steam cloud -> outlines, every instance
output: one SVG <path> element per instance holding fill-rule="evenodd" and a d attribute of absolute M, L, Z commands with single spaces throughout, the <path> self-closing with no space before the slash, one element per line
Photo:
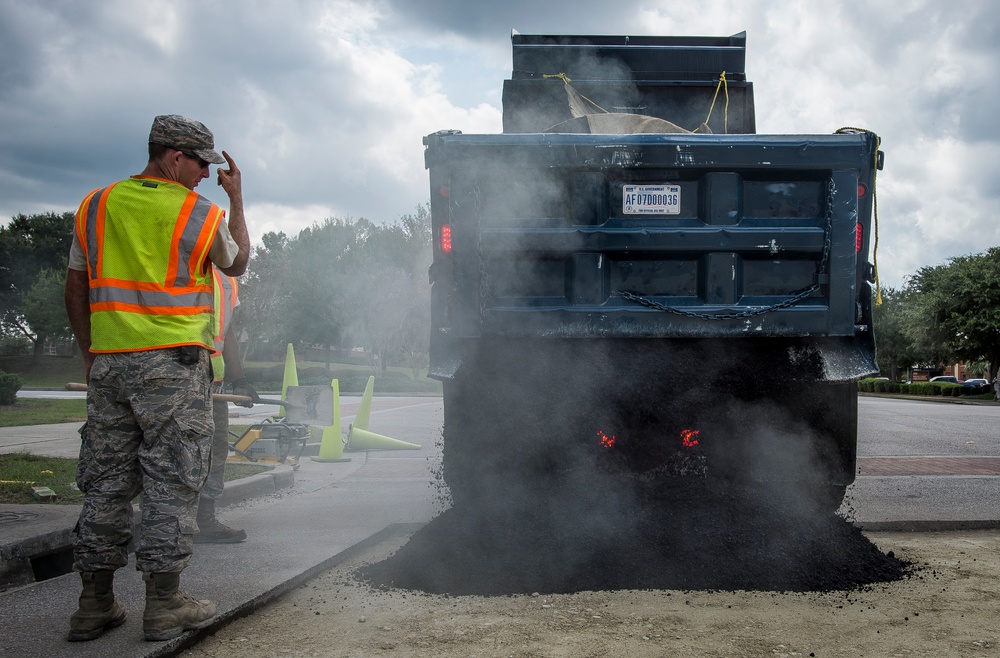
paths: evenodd
<path fill-rule="evenodd" d="M 475 371 L 487 374 L 446 398 L 459 406 L 445 410 L 445 476 L 452 479 L 455 504 L 416 533 L 392 558 L 360 569 L 358 576 L 374 585 L 453 595 L 495 595 L 637 588 L 811 591 L 846 589 L 905 577 L 910 566 L 894 556 L 882 554 L 862 533 L 815 495 L 817 460 L 807 433 L 813 431 L 774 395 L 771 399 L 744 399 L 759 383 L 740 386 L 750 371 L 726 349 L 666 349 L 639 350 L 629 341 L 568 341 L 538 349 L 538 342 L 523 341 L 516 362 L 535 366 L 524 370 L 511 367 L 511 353 L 478 353 Z M 680 449 L 677 435 L 667 430 L 678 413 L 688 422 L 704 419 L 698 450 L 704 450 L 705 468 L 671 468 Z M 615 428 L 634 458 L 608 462 L 591 427 Z M 709 395 L 690 384 L 692 378 L 731 383 L 731 392 L 708 386 Z M 736 470 L 726 456 L 739 460 Z"/>

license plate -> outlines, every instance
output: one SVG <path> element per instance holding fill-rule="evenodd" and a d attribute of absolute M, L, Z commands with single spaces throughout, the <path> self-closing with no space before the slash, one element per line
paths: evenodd
<path fill-rule="evenodd" d="M 680 185 L 659 184 L 655 185 L 645 184 L 641 185 L 623 185 L 623 214 L 680 214 Z"/>

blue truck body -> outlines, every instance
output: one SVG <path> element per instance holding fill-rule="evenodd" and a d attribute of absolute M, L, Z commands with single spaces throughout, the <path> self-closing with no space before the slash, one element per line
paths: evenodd
<path fill-rule="evenodd" d="M 825 492 L 838 504 L 855 471 L 857 428 L 856 379 L 877 371 L 871 313 L 873 274 L 871 261 L 875 175 L 882 159 L 877 135 L 855 129 L 820 135 L 754 135 L 752 86 L 739 69 L 746 37 L 538 37 L 515 35 L 515 71 L 505 87 L 505 133 L 488 135 L 443 131 L 425 137 L 433 229 L 431 375 L 445 382 L 445 475 L 455 495 L 479 495 L 531 472 L 553 480 L 569 464 L 654 480 L 694 472 L 748 480 L 797 479 Z M 719 85 L 719 65 L 731 66 L 726 84 L 738 85 L 740 103 L 730 116 L 705 119 L 711 133 L 590 134 L 564 132 L 574 121 L 561 114 L 566 82 L 606 104 L 625 94 L 624 112 L 651 114 L 694 128 Z M 532 98 L 546 111 L 531 114 Z M 544 78 L 543 69 L 565 76 Z M 719 127 L 743 132 L 717 134 Z"/>

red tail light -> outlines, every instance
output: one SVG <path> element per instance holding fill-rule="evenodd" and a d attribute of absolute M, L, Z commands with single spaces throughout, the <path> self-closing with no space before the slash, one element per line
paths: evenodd
<path fill-rule="evenodd" d="M 867 188 L 864 184 L 860 183 L 858 185 L 857 192 L 858 198 L 864 197 L 867 192 Z"/>
<path fill-rule="evenodd" d="M 616 442 L 616 436 L 608 434 L 602 430 L 597 431 L 598 443 L 603 448 L 608 449 L 613 448 Z"/>
<path fill-rule="evenodd" d="M 450 253 L 452 249 L 451 229 L 450 224 L 443 224 L 440 229 L 440 248 L 443 253 Z"/>
<path fill-rule="evenodd" d="M 856 253 L 860 253 L 862 249 L 863 241 L 863 226 L 859 222 L 856 226 Z"/>
<path fill-rule="evenodd" d="M 681 431 L 680 436 L 683 447 L 694 447 L 699 445 L 699 441 L 700 431 L 698 430 L 686 429 Z"/>

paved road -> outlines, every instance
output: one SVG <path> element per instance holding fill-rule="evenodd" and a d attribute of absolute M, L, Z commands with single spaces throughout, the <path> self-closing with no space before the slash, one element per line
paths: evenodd
<path fill-rule="evenodd" d="M 874 397 L 862 397 L 859 401 L 859 458 L 894 457 L 958 457 L 963 458 L 1000 457 L 1000 404 L 966 404 Z M 75 456 L 79 445 L 77 438 L 62 424 L 13 429 L 0 427 L 0 453 L 24 450 L 60 456 Z M 403 412 L 397 416 L 406 420 L 406 409 L 422 407 L 428 398 L 403 396 L 380 396 L 373 399 L 373 413 L 396 408 Z M 243 424 L 260 421 L 279 412 L 277 405 L 256 405 L 252 410 L 230 405 L 231 422 Z M 59 398 L 83 398 L 83 392 L 19 390 L 18 397 Z M 345 425 L 351 421 L 360 401 L 360 396 L 341 396 L 341 407 Z M 422 418 L 416 419 L 422 426 L 429 421 L 440 427 L 442 420 Z"/>
<path fill-rule="evenodd" d="M 859 475 L 848 497 L 848 505 L 854 508 L 855 518 L 863 519 L 875 528 L 880 524 L 911 529 L 938 529 L 940 521 L 1000 520 L 1000 410 L 1000 405 L 871 397 L 865 396 L 859 400 Z"/>
<path fill-rule="evenodd" d="M 989 456 L 1000 457 L 1000 404 L 966 404 L 877 397 L 861 397 L 859 401 L 859 457 L 897 456 Z"/>
<path fill-rule="evenodd" d="M 1000 457 L 1000 404 L 967 404 L 875 397 L 861 397 L 859 401 L 859 437 L 858 454 L 860 458 L 909 456 L 918 457 Z M 25 438 L 21 443 L 0 437 L 0 452 L 10 452 L 22 449 L 46 451 L 48 447 L 35 444 L 53 433 L 53 426 L 40 426 L 37 430 L 23 429 L 18 432 Z M 231 422 L 245 424 L 275 415 L 279 410 L 278 405 L 257 405 L 251 410 L 230 404 Z M 373 411 L 400 409 L 405 419 L 405 408 L 422 406 L 427 397 L 379 396 L 373 400 Z M 84 398 L 84 392 L 23 390 L 17 396 L 28 398 Z M 345 425 L 350 421 L 360 401 L 360 396 L 340 396 Z M 422 424 L 429 419 L 419 418 Z M 435 421 L 439 427 L 442 419 Z"/>
<path fill-rule="evenodd" d="M 431 417 L 426 417 L 428 407 L 440 409 L 441 401 L 439 397 L 402 396 L 375 396 L 372 402 L 371 414 L 373 419 L 371 430 L 391 437 L 413 442 L 413 438 L 407 439 L 404 435 L 416 435 L 418 444 L 424 441 L 423 433 L 430 432 L 432 436 L 439 436 L 443 413 L 439 411 Z M 76 458 L 79 453 L 80 442 L 77 432 L 82 423 L 63 423 L 59 424 L 13 427 L 0 427 L 0 454 L 24 451 L 57 457 Z M 259 404 L 250 409 L 229 404 L 231 423 L 244 425 L 262 422 L 275 416 L 280 410 L 279 405 Z M 361 396 L 341 396 L 340 400 L 343 430 L 346 434 L 349 425 L 354 419 L 361 401 Z M 86 394 L 82 392 L 54 391 L 18 391 L 19 398 L 83 398 Z M 403 421 L 395 421 L 387 428 L 380 428 L 373 420 L 386 411 L 399 411 L 393 416 Z M 399 431 L 398 435 L 389 430 Z"/>
<path fill-rule="evenodd" d="M 993 521 L 1000 517 L 1000 405 L 950 403 L 862 396 L 859 408 L 859 474 L 849 499 L 858 518 L 879 524 L 892 524 L 900 521 L 935 522 L 944 520 Z M 373 402 L 371 431 L 426 446 L 439 442 L 443 414 L 440 398 L 379 396 Z M 79 423 L 21 428 L 0 428 L 0 453 L 23 451 L 75 458 L 80 444 L 75 432 Z M 277 408 L 260 405 L 251 410 L 230 406 L 234 424 L 256 422 L 275 413 Z M 344 433 L 357 410 L 360 397 L 341 397 Z"/>

